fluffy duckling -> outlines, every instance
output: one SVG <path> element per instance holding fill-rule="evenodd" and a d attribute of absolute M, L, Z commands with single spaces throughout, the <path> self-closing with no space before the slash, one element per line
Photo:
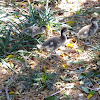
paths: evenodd
<path fill-rule="evenodd" d="M 84 28 L 81 28 L 77 34 L 77 37 L 81 38 L 79 39 L 84 39 L 86 44 L 87 40 L 88 40 L 95 34 L 98 29 L 98 22 L 97 24 L 98 21 L 96 17 L 93 17 L 91 20 L 91 24 L 83 27 Z"/>
<path fill-rule="evenodd" d="M 40 26 L 42 27 L 35 26 L 31 26 L 27 28 L 25 28 L 22 32 L 22 34 L 25 34 L 32 37 L 32 38 L 41 33 L 45 31 L 46 30 L 46 26 Z"/>
<path fill-rule="evenodd" d="M 67 28 L 65 27 L 64 26 L 61 30 L 61 35 L 60 36 L 52 37 L 44 42 L 42 45 L 42 47 L 50 50 L 51 52 L 50 56 L 49 57 L 51 58 L 53 51 L 60 47 L 66 40 L 67 38 L 66 39 L 66 34 Z"/>

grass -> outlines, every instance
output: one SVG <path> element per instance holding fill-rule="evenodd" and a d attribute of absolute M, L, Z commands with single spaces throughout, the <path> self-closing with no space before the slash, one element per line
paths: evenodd
<path fill-rule="evenodd" d="M 49 8 L 48 9 L 47 7 L 45 12 L 41 11 L 37 10 L 39 9 L 32 8 L 31 4 L 29 4 L 29 11 L 30 9 L 29 15 L 24 14 L 16 12 L 15 12 L 11 15 L 14 16 L 18 21 L 19 19 L 19 23 L 16 22 L 11 19 L 6 22 L 2 20 L 2 17 L 0 21 L 1 24 L 0 29 L 1 27 L 0 34 L 1 34 L 0 39 L 1 40 L 0 44 L 0 48 L 2 48 L 0 52 L 0 56 L 1 58 L 13 53 L 14 52 L 20 49 L 26 48 L 24 49 L 26 49 L 30 47 L 30 49 L 35 48 L 36 48 L 36 44 L 40 42 L 41 42 L 41 37 L 37 39 L 38 38 L 32 38 L 28 36 L 24 37 L 21 34 L 21 30 L 25 28 L 34 25 L 32 26 L 36 25 L 39 26 L 51 24 L 50 23 L 55 20 L 55 17 L 53 17 L 53 12 L 52 14 Z M 20 16 L 24 17 L 25 21 L 21 20 L 19 16 Z M 7 16 L 10 16 L 8 13 L 6 17 L 7 19 Z"/>
<path fill-rule="evenodd" d="M 28 27 L 37 25 L 38 26 L 46 25 L 47 27 L 58 26 L 62 24 L 59 22 L 55 22 L 56 18 L 55 14 L 60 12 L 52 12 L 48 6 L 49 1 L 47 0 L 46 2 L 46 6 L 45 11 L 42 11 L 36 8 L 32 8 L 30 1 L 29 4 L 29 14 L 19 13 L 20 12 L 15 12 L 11 14 L 8 13 L 6 17 L 5 15 L 4 18 L 8 19 L 6 18 L 9 16 L 13 16 L 14 18 L 15 19 L 19 21 L 17 22 L 16 22 L 12 19 L 11 19 L 7 21 L 3 21 L 2 19 L 3 17 L 1 18 L 0 19 L 1 26 L 0 27 L 1 28 L 0 33 L 1 34 L 0 39 L 1 40 L 0 44 L 0 48 L 2 48 L 2 50 L 0 52 L 0 56 L 1 58 L 14 53 L 16 51 L 20 49 L 23 49 L 30 50 L 34 48 L 36 48 L 36 46 L 37 44 L 42 42 L 44 38 L 44 35 L 42 35 L 38 38 L 33 38 L 29 36 L 25 35 L 27 36 L 22 36 L 21 32 L 23 29 Z M 20 19 L 20 17 L 22 17 L 25 19 Z M 1 13 L 3 13 L 2 11 L 1 9 Z"/>

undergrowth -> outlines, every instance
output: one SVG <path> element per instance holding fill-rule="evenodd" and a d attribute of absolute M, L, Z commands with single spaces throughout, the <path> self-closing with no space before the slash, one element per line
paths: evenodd
<path fill-rule="evenodd" d="M 24 13 L 14 12 L 12 15 L 17 20 L 19 21 L 17 22 L 16 22 L 12 19 L 11 19 L 7 21 L 2 20 L 3 18 L 2 16 L 0 19 L 0 50 L 1 48 L 0 54 L 0 58 L 5 57 L 10 54 L 12 54 L 16 51 L 20 49 L 24 49 L 29 50 L 30 48 L 30 50 L 34 48 L 36 48 L 36 44 L 42 41 L 43 41 L 44 37 L 42 34 L 42 37 L 37 38 L 33 38 L 29 36 L 27 36 L 23 37 L 21 33 L 22 29 L 26 28 L 30 26 L 33 26 L 38 25 L 36 26 L 48 25 L 52 23 L 55 19 L 54 14 L 55 13 L 51 12 L 50 7 L 49 9 L 47 5 L 46 11 L 40 11 L 36 8 L 32 8 L 31 4 L 29 2 L 29 15 L 23 14 Z M 7 18 L 7 16 L 11 16 L 11 14 L 8 13 L 6 17 L 5 15 L 4 18 Z M 21 19 L 20 16 L 23 18 L 25 19 Z M 47 3 L 48 5 L 48 2 Z"/>

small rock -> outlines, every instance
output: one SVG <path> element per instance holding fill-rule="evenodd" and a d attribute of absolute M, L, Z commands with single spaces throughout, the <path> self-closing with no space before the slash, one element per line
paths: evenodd
<path fill-rule="evenodd" d="M 100 61 L 97 61 L 97 65 L 99 65 L 100 67 Z"/>

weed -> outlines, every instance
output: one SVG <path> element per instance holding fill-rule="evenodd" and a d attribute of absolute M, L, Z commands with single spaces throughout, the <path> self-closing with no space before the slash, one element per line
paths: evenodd
<path fill-rule="evenodd" d="M 37 10 L 39 9 L 33 8 L 32 7 L 30 3 L 29 4 L 29 15 L 23 14 L 24 13 L 15 12 L 11 15 L 13 16 L 19 21 L 17 22 L 13 21 L 13 19 L 11 19 L 6 22 L 2 20 L 2 17 L 0 20 L 1 25 L 0 26 L 0 30 L 1 28 L 0 32 L 1 36 L 0 34 L 0 49 L 1 49 L 0 53 L 0 57 L 4 57 L 20 49 L 23 49 L 24 48 L 28 50 L 34 48 L 36 48 L 36 44 L 41 42 L 41 37 L 37 38 L 33 38 L 28 36 L 23 37 L 21 33 L 21 30 L 25 28 L 33 25 L 33 26 L 37 25 L 38 26 L 46 25 L 50 23 L 54 20 L 55 20 L 55 17 L 52 16 L 55 14 L 51 13 L 50 8 L 49 9 L 47 5 L 46 7 L 46 11 L 45 12 L 41 11 Z M 20 18 L 21 17 L 25 18 L 24 19 L 24 20 Z M 7 16 L 12 16 L 8 14 L 7 14 Z M 48 6 L 48 1 L 47 4 Z M 6 17 L 5 15 L 4 17 Z M 43 42 L 43 39 L 42 40 Z"/>

